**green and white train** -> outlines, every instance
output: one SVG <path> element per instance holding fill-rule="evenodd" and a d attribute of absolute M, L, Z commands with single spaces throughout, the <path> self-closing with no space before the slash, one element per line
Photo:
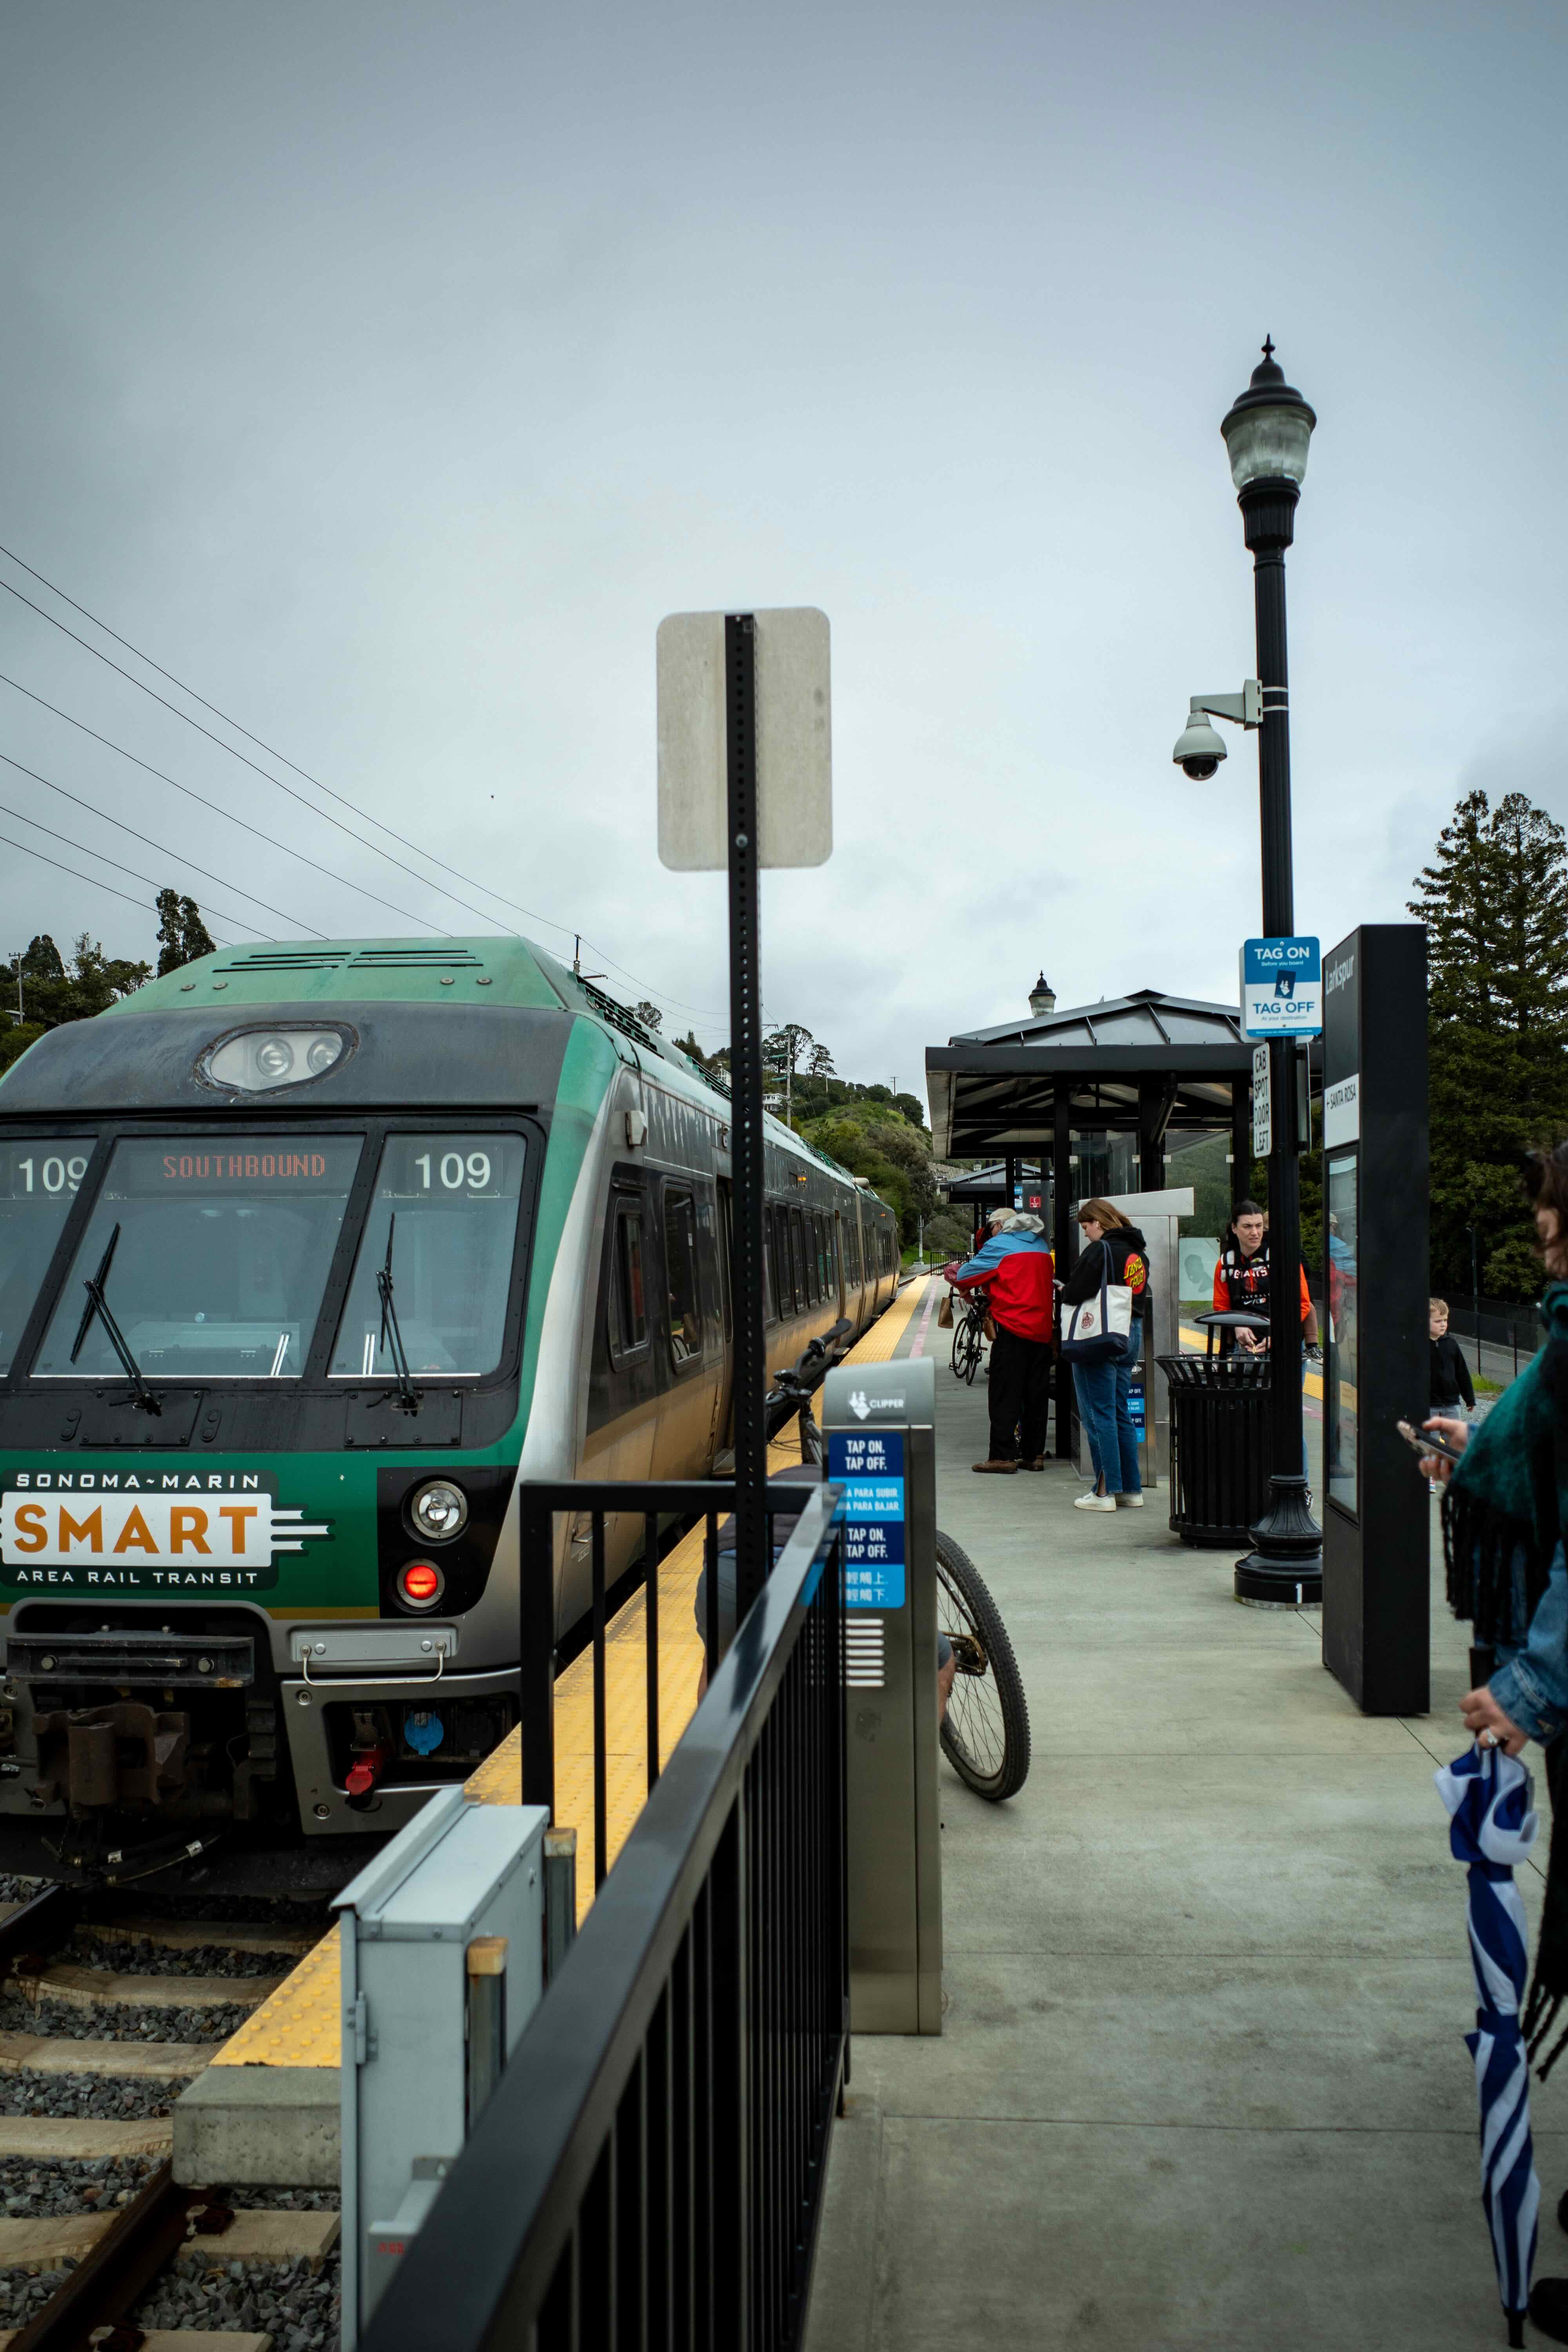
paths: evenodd
<path fill-rule="evenodd" d="M 0 1083 L 0 1611 L 6 1660 L 0 1709 L 0 1866 L 60 1872 L 206 1842 L 295 1855 L 296 1876 L 341 1875 L 357 1838 L 399 1828 L 432 1788 L 465 1777 L 516 1721 L 520 1635 L 515 1488 L 520 1478 L 708 1476 L 728 1442 L 731 1399 L 730 1103 L 686 1057 L 539 948 L 513 939 L 269 945 L 207 957 L 35 1044 Z M 863 1328 L 892 1297 L 900 1260 L 894 1213 L 772 1118 L 766 1142 L 769 1365 L 780 1366 L 841 1316 Z M 587 1549 L 561 1523 L 556 1622 L 564 1636 L 589 1606 Z M 641 1523 L 627 1521 L 608 1573 L 626 1568 Z"/>

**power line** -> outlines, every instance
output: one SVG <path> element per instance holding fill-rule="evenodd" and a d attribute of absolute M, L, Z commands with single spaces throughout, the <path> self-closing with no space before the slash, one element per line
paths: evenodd
<path fill-rule="evenodd" d="M 0 842 L 24 854 L 121 898 L 144 911 L 156 912 L 156 906 L 137 899 L 94 877 L 89 876 L 25 845 L 15 842 L 10 837 L 0 835 Z M 217 939 L 216 944 L 227 946 L 234 943 Z"/>
<path fill-rule="evenodd" d="M 446 896 L 488 922 L 495 919 L 490 914 L 438 885 L 431 882 L 428 877 L 420 874 L 334 817 L 328 812 L 321 810 L 251 759 L 206 728 L 190 715 L 162 696 L 77 633 L 70 630 L 55 616 L 26 596 L 10 583 L 0 579 L 0 587 L 26 607 L 30 609 L 163 708 L 193 728 L 207 740 L 260 776 L 322 821 L 331 825 L 362 846 L 381 856 L 426 887 Z M 439 863 L 432 858 L 431 863 Z"/>
<path fill-rule="evenodd" d="M 563 924 L 509 898 L 480 879 L 451 866 L 374 816 L 372 813 L 363 808 L 290 759 L 279 750 L 245 727 L 220 708 L 213 703 L 103 621 L 95 614 L 67 593 L 7 547 L 0 542 L 0 552 L 98 628 L 130 653 L 138 660 L 175 687 L 181 692 L 219 719 L 224 724 L 268 754 L 342 805 L 350 809 L 364 822 L 371 824 L 426 860 L 429 864 L 474 887 L 478 887 L 499 904 L 524 916 L 526 919 L 578 938 L 584 937 L 572 926 Z M 185 712 L 158 695 L 142 681 L 113 662 L 98 648 L 68 628 L 47 610 L 24 596 L 8 583 L 0 580 L 0 584 L 22 603 L 100 660 L 176 716 L 194 727 L 221 748 L 251 767 L 316 814 L 333 824 L 339 824 L 339 829 L 374 852 L 385 857 L 401 870 L 410 874 L 426 887 L 440 890 L 441 886 L 430 883 L 427 877 L 416 874 L 373 843 L 365 841 L 350 828 L 342 825 L 326 812 L 314 809 L 312 803 L 253 762 L 193 719 Z M 648 982 L 631 972 L 594 942 L 588 941 L 593 952 L 603 959 L 613 970 L 639 988 L 647 990 L 655 996 L 663 995 L 655 983 Z M 727 1020 L 728 1015 L 708 1008 L 697 1007 L 679 1000 L 666 996 L 662 998 L 666 1003 L 707 1020 Z M 454 898 L 455 903 L 464 906 L 470 911 L 479 914 L 488 922 L 496 919 L 452 893 L 443 891 L 442 895 Z"/>
<path fill-rule="evenodd" d="M 220 886 L 243 897 L 281 920 L 293 924 L 308 937 L 321 938 L 324 936 L 300 922 L 300 918 L 287 914 L 227 879 L 201 866 L 180 852 L 174 851 L 129 825 L 5 753 L 0 751 L 0 761 L 120 830 L 188 868 L 191 872 L 218 882 Z M 258 929 L 254 924 L 242 923 L 243 929 Z"/>
<path fill-rule="evenodd" d="M 122 865 L 120 861 L 72 839 L 4 803 L 0 803 L 0 813 L 42 832 L 79 854 L 94 856 L 121 873 L 142 881 L 156 892 L 168 886 Z M 231 910 L 211 906 L 209 909 L 220 919 L 237 922 L 239 928 L 251 931 L 259 939 L 266 936 L 258 927 L 234 915 Z"/>
<path fill-rule="evenodd" d="M 46 699 L 5 673 L 0 673 L 0 683 L 11 688 L 187 797 L 271 846 L 279 848 L 344 888 L 348 887 L 419 927 L 426 927 L 424 919 L 395 905 L 275 837 L 179 782 Z M 438 925 L 431 926 L 440 936 L 452 937 Z"/>

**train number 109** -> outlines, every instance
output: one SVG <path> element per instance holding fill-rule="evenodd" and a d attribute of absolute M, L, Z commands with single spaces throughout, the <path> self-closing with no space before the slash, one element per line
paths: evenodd
<path fill-rule="evenodd" d="M 38 1163 L 32 1158 L 21 1159 L 16 1164 L 25 1194 L 38 1190 L 48 1195 L 58 1195 L 67 1191 L 76 1193 L 86 1172 L 88 1162 L 87 1155 L 75 1155 L 66 1159 L 51 1155 Z"/>
<path fill-rule="evenodd" d="M 491 1173 L 491 1161 L 489 1154 L 480 1150 L 465 1155 L 449 1150 L 437 1160 L 434 1155 L 427 1153 L 414 1157 L 413 1165 L 419 1173 L 423 1190 L 433 1190 L 432 1172 L 434 1166 L 441 1188 L 450 1192 L 462 1190 L 483 1191 L 489 1187 Z"/>

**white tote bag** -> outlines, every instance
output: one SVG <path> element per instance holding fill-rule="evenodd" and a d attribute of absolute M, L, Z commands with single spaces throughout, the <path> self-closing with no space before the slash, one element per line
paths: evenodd
<path fill-rule="evenodd" d="M 1068 1362 L 1089 1363 L 1121 1360 L 1131 1354 L 1133 1294 L 1130 1286 L 1109 1281 L 1111 1258 L 1109 1249 L 1101 1243 L 1101 1272 L 1100 1290 L 1085 1301 L 1061 1304 L 1059 1312 L 1061 1354 Z"/>

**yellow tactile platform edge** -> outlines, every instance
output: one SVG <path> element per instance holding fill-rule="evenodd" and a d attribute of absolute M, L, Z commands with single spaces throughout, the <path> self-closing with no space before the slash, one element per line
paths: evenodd
<path fill-rule="evenodd" d="M 340 1929 L 335 1927 L 216 2054 L 212 2064 L 331 2068 L 341 2063 Z M 607 1840 L 611 1865 L 629 1834 L 646 1797 L 646 1594 L 639 1589 L 606 1628 Z M 695 1619 L 695 1592 L 702 1564 L 703 1529 L 698 1526 L 669 1551 L 658 1570 L 660 1768 L 664 1766 L 695 1711 L 703 1652 Z M 556 1819 L 577 1829 L 577 1886 L 579 1925 L 593 1901 L 595 1872 L 593 1814 L 592 1651 L 587 1649 L 560 1675 L 555 1687 Z M 468 1796 L 476 1802 L 515 1804 L 521 1801 L 521 1729 L 514 1729 L 467 1783 Z M 845 1360 L 850 1363 L 889 1360 L 927 1287 L 923 1279 L 908 1285 Z M 794 1423 L 770 1452 L 770 1470 L 800 1457 Z"/>

